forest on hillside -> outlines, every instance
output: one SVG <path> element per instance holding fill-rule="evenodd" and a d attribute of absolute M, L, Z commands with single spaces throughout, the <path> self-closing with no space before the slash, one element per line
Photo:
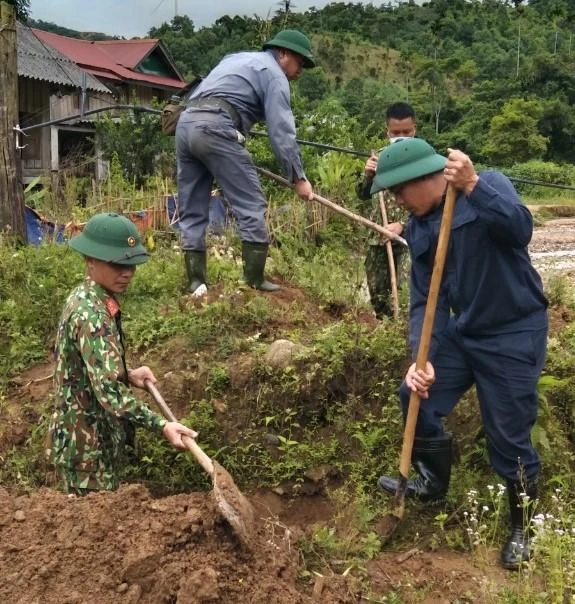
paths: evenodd
<path fill-rule="evenodd" d="M 306 110 L 320 110 L 327 104 L 331 114 L 338 110 L 356 120 L 361 131 L 380 136 L 386 105 L 397 100 L 409 100 L 417 110 L 421 134 L 439 146 L 456 146 L 467 151 L 480 161 L 504 167 L 530 160 L 544 160 L 554 162 L 575 162 L 575 123 L 573 107 L 575 100 L 575 45 L 572 40 L 575 6 L 573 0 L 533 0 L 529 2 L 494 0 L 432 0 L 420 6 L 412 2 L 388 3 L 378 7 L 371 4 L 334 2 L 321 9 L 293 13 L 288 2 L 275 3 L 284 6 L 269 20 L 245 16 L 223 17 L 211 26 L 196 29 L 191 18 L 182 15 L 150 31 L 149 36 L 161 38 L 171 52 L 178 66 L 188 78 L 208 72 L 224 54 L 241 49 L 258 48 L 262 42 L 282 27 L 300 28 L 312 37 L 319 67 L 306 73 L 293 88 Z"/>
<path fill-rule="evenodd" d="M 372 4 L 338 2 L 296 13 L 290 1 L 270 2 L 270 19 L 253 16 L 224 16 L 208 27 L 196 28 L 191 17 L 182 15 L 147 32 L 150 37 L 162 39 L 186 79 L 206 74 L 225 54 L 244 49 L 256 49 L 282 27 L 297 28 L 311 36 L 318 67 L 307 71 L 293 86 L 293 104 L 300 138 L 363 149 L 379 148 L 383 135 L 385 110 L 392 101 L 406 100 L 416 108 L 420 134 L 439 148 L 456 147 L 468 152 L 479 165 L 501 168 L 510 174 L 564 183 L 575 182 L 575 171 L 569 164 L 575 163 L 575 44 L 573 40 L 575 0 L 431 0 L 421 5 L 411 2 Z M 51 24 L 34 22 L 35 26 L 49 29 Z"/>

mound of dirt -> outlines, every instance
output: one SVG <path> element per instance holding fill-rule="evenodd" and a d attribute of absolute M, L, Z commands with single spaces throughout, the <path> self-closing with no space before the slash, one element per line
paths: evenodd
<path fill-rule="evenodd" d="M 127 485 L 112 493 L 96 493 L 80 498 L 45 489 L 28 496 L 14 497 L 0 488 L 0 601 L 9 604 L 113 604 L 148 603 L 193 604 L 207 602 L 237 602 L 294 604 L 314 601 L 297 583 L 297 553 L 290 549 L 289 533 L 261 521 L 253 553 L 246 552 L 225 523 L 215 516 L 210 496 L 204 493 L 180 495 L 154 500 L 142 485 Z M 323 602 L 352 602 L 326 593 Z"/>

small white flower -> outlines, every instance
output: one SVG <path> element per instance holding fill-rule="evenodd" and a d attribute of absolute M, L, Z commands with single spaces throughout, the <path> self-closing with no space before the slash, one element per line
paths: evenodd
<path fill-rule="evenodd" d="M 492 485 L 487 485 L 487 488 L 490 492 L 494 490 L 494 486 Z"/>
<path fill-rule="evenodd" d="M 489 507 L 486 505 L 485 504 L 482 508 L 483 511 L 485 512 L 489 511 Z"/>

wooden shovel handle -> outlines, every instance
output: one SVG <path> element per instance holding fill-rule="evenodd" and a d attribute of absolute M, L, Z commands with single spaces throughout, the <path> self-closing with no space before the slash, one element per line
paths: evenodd
<path fill-rule="evenodd" d="M 212 476 L 214 472 L 214 468 L 212 460 L 207 455 L 199 446 L 193 438 L 186 436 L 182 436 L 182 441 L 190 452 L 191 452 L 206 472 Z M 178 421 L 158 390 L 150 380 L 146 380 L 145 384 L 146 388 L 150 393 L 160 408 L 165 418 L 172 422 L 176 422 Z"/>
<path fill-rule="evenodd" d="M 416 369 L 425 369 L 427 363 L 432 335 L 437 304 L 449 243 L 453 215 L 457 193 L 454 187 L 449 183 L 447 190 L 432 273 L 416 361 Z M 411 462 L 412 452 L 416 426 L 421 399 L 417 393 L 411 392 L 404 432 L 400 463 L 400 474 L 407 479 Z"/>
<path fill-rule="evenodd" d="M 356 214 L 326 198 L 314 193 L 313 200 L 345 216 L 350 219 L 367 227 L 407 247 L 408 245 L 405 239 L 380 225 L 371 221 L 360 215 Z M 264 175 L 289 188 L 293 188 L 293 185 L 286 179 L 265 169 L 256 166 L 257 171 Z"/>
<path fill-rule="evenodd" d="M 397 277 L 392 244 L 390 240 L 388 239 L 385 244 L 387 253 L 392 294 L 392 299 L 395 320 L 399 317 L 399 301 L 398 294 Z M 387 213 L 384 194 L 383 192 L 379 192 L 378 196 L 382 220 L 384 228 L 387 228 L 389 223 Z"/>

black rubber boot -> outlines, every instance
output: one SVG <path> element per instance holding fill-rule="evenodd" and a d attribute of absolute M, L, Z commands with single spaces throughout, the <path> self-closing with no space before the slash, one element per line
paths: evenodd
<path fill-rule="evenodd" d="M 452 461 L 452 435 L 436 438 L 425 438 L 415 437 L 412 456 L 412 464 L 418 475 L 418 478 L 408 480 L 406 493 L 406 497 L 415 498 L 423 502 L 440 501 L 446 496 L 450 480 Z M 383 490 L 391 494 L 395 494 L 398 487 L 398 480 L 388 476 L 381 476 L 378 481 L 378 486 Z"/>
<path fill-rule="evenodd" d="M 531 534 L 531 521 L 534 511 L 534 505 L 537 498 L 537 484 L 534 479 L 526 484 L 514 481 L 507 481 L 507 489 L 510 511 L 511 534 L 508 540 L 504 545 L 501 552 L 501 563 L 504 568 L 517 571 L 523 562 L 530 561 L 530 551 L 529 542 Z M 526 496 L 522 497 L 523 492 Z"/>
<path fill-rule="evenodd" d="M 188 284 L 188 291 L 193 294 L 202 284 L 206 284 L 206 277 L 207 255 L 205 251 L 198 251 L 186 250 L 184 255 Z"/>
<path fill-rule="evenodd" d="M 264 276 L 264 272 L 269 246 L 267 243 L 256 243 L 243 241 L 242 244 L 242 256 L 244 264 L 244 278 L 247 284 L 252 287 L 259 290 L 271 292 L 280 289 L 280 286 L 267 281 Z"/>

